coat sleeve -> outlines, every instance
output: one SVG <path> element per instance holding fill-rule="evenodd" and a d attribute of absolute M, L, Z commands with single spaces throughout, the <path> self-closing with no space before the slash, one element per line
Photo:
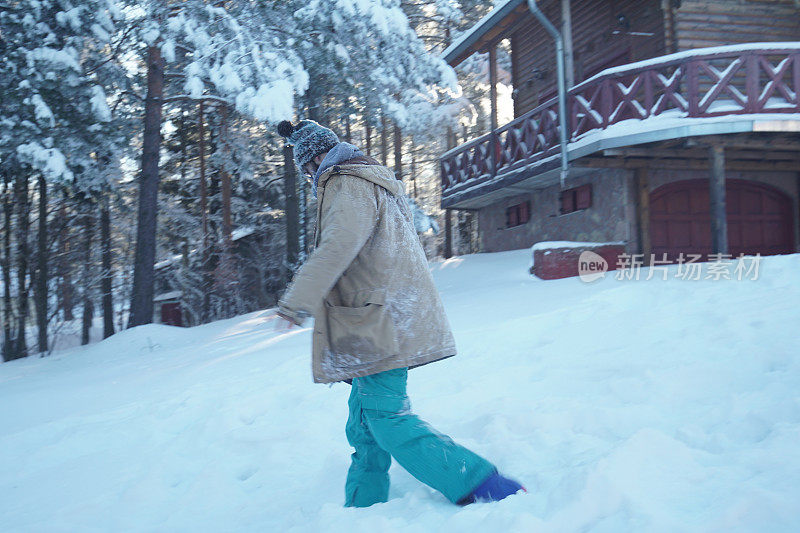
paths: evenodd
<path fill-rule="evenodd" d="M 377 200 L 372 183 L 361 178 L 344 175 L 330 177 L 323 195 L 319 225 L 321 229 L 320 242 L 297 272 L 290 285 L 278 304 L 279 311 L 300 324 L 306 316 L 314 315 L 343 272 L 348 268 L 372 234 L 377 222 Z"/>

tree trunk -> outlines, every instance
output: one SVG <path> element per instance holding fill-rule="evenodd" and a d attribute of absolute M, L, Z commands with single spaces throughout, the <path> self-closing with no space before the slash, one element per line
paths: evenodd
<path fill-rule="evenodd" d="M 411 155 L 411 159 L 410 178 L 412 182 L 413 186 L 413 196 L 416 200 L 418 197 L 416 178 L 416 149 L 415 149 L 413 136 L 412 134 L 411 141 L 411 145 L 410 149 Z"/>
<path fill-rule="evenodd" d="M 11 272 L 10 265 L 11 251 L 12 215 L 13 203 L 11 200 L 11 193 L 9 190 L 9 177 L 4 175 L 3 196 L 4 220 L 3 251 L 2 270 L 4 290 L 3 299 L 4 303 L 3 324 L 3 359 L 6 361 L 13 359 L 14 346 L 12 328 L 13 312 L 11 294 L 10 290 L 11 286 Z"/>
<path fill-rule="evenodd" d="M 299 220 L 299 216 L 297 186 L 297 179 L 293 157 L 293 148 L 288 144 L 283 147 L 284 165 L 284 187 L 285 207 L 286 229 L 286 253 L 287 281 L 292 275 L 299 265 L 299 258 L 300 246 L 299 231 L 300 227 Z"/>
<path fill-rule="evenodd" d="M 81 344 L 86 346 L 90 341 L 90 335 L 94 314 L 94 308 L 92 300 L 92 244 L 94 227 L 94 221 L 91 212 L 84 214 L 84 249 L 83 282 L 83 298 L 82 329 Z"/>
<path fill-rule="evenodd" d="M 134 265 L 134 276 L 128 327 L 151 323 L 153 319 L 154 265 L 155 260 L 159 177 L 159 153 L 161 141 L 162 104 L 164 71 L 160 48 L 152 45 L 148 50 L 147 90 L 142 153 L 142 167 L 140 181 L 136 247 Z"/>
<path fill-rule="evenodd" d="M 201 270 L 202 268 L 202 294 L 201 323 L 205 323 L 208 318 L 210 310 L 210 281 L 208 271 L 210 267 L 210 248 L 208 224 L 208 192 L 206 180 L 205 155 L 205 121 L 204 104 L 202 100 L 199 103 L 198 131 L 199 138 L 198 142 L 199 156 L 199 169 L 200 173 L 199 180 L 202 235 Z"/>
<path fill-rule="evenodd" d="M 368 119 L 365 115 L 364 119 L 365 125 L 365 136 L 366 152 L 367 156 L 371 156 L 371 135 L 372 137 L 371 127 Z"/>
<path fill-rule="evenodd" d="M 73 289 L 71 275 L 71 267 L 68 255 L 69 253 L 69 235 L 68 231 L 69 223 L 68 219 L 69 215 L 66 206 L 66 200 L 63 200 L 59 211 L 60 227 L 58 241 L 59 250 L 58 254 L 59 286 L 58 294 L 59 298 L 59 308 L 63 310 L 63 320 L 70 321 L 74 320 L 72 293 Z"/>
<path fill-rule="evenodd" d="M 28 353 L 26 334 L 26 327 L 29 314 L 29 304 L 28 300 L 29 288 L 27 281 L 29 252 L 28 247 L 29 219 L 28 174 L 23 171 L 17 178 L 15 182 L 15 204 L 17 208 L 17 224 L 15 230 L 17 237 L 17 319 L 18 317 L 16 340 L 14 348 L 14 354 L 15 358 L 27 357 Z"/>
<path fill-rule="evenodd" d="M 388 166 L 388 126 L 386 116 L 382 114 L 381 119 L 381 155 L 382 159 L 381 161 L 383 166 Z"/>
<path fill-rule="evenodd" d="M 48 289 L 48 252 L 49 248 L 47 244 L 47 185 L 44 176 L 40 175 L 38 179 L 39 191 L 39 217 L 38 230 L 37 271 L 35 293 L 35 305 L 37 317 L 38 345 L 38 351 L 45 354 L 48 350 L 48 338 L 47 334 L 48 318 Z"/>
<path fill-rule="evenodd" d="M 394 167 L 396 178 L 401 181 L 403 176 L 402 159 L 402 129 L 395 123 L 394 130 Z"/>
<path fill-rule="evenodd" d="M 306 92 L 308 112 L 309 118 L 325 126 L 324 114 L 324 110 L 322 106 L 323 90 L 324 85 L 319 77 L 312 75 L 308 91 Z"/>
<path fill-rule="evenodd" d="M 225 317 L 235 316 L 241 309 L 238 303 L 240 299 L 236 289 L 237 283 L 236 259 L 233 252 L 231 200 L 231 175 L 226 167 L 226 162 L 230 160 L 230 147 L 228 143 L 228 132 L 227 128 L 228 114 L 227 106 L 223 106 L 221 112 L 220 133 L 218 141 L 218 146 L 222 153 L 222 163 L 220 169 L 221 192 L 222 230 L 222 248 L 217 267 L 217 283 L 221 291 L 225 309 L 224 313 Z"/>
<path fill-rule="evenodd" d="M 102 279 L 101 283 L 104 331 L 103 332 L 103 339 L 107 338 L 114 334 L 114 325 L 113 320 L 114 314 L 112 288 L 112 260 L 110 222 L 110 213 L 108 193 L 103 194 L 101 210 L 101 240 L 102 262 Z"/>

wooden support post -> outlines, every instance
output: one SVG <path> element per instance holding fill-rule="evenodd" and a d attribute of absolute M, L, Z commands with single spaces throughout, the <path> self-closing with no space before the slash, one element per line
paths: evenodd
<path fill-rule="evenodd" d="M 675 31 L 675 12 L 673 6 L 673 0 L 662 0 L 661 4 L 662 14 L 663 12 L 664 26 L 665 48 L 669 53 L 674 53 L 678 52 L 677 41 Z"/>
<path fill-rule="evenodd" d="M 712 145 L 710 148 L 711 164 L 711 174 L 709 186 L 711 226 L 712 248 L 712 253 L 725 254 L 729 253 L 728 248 L 727 222 L 725 192 L 725 166 L 724 147 L 721 145 Z"/>
<path fill-rule="evenodd" d="M 444 209 L 445 225 L 445 246 L 444 253 L 445 259 L 452 257 L 453 253 L 452 226 L 451 211 L 450 209 Z M 448 127 L 446 142 L 447 150 L 450 150 L 455 147 L 456 141 L 456 135 L 452 128 Z"/>
<path fill-rule="evenodd" d="M 634 178 L 636 191 L 636 195 L 635 199 L 639 245 L 639 251 L 643 256 L 643 263 L 648 266 L 651 260 L 652 250 L 650 226 L 650 214 L 648 169 L 645 167 L 639 167 L 634 170 Z"/>
<path fill-rule="evenodd" d="M 497 71 L 497 43 L 492 43 L 489 48 L 489 80 L 490 84 L 491 120 L 491 130 L 493 131 L 498 128 L 498 101 L 497 84 L 498 80 Z"/>
<path fill-rule="evenodd" d="M 495 42 L 489 46 L 489 67 L 490 89 L 491 117 L 491 132 L 492 136 L 490 150 L 491 172 L 493 176 L 496 175 L 499 162 L 497 156 L 498 152 L 497 148 L 498 142 L 496 131 L 498 128 L 498 105 L 497 82 L 497 43 Z"/>
<path fill-rule="evenodd" d="M 452 236 L 453 232 L 452 225 L 452 214 L 450 209 L 445 209 L 444 213 L 445 219 L 445 260 L 453 256 L 453 241 Z"/>

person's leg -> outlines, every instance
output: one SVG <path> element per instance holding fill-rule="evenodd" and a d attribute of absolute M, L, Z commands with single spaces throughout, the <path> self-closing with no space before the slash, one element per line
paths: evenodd
<path fill-rule="evenodd" d="M 353 379 L 351 394 L 348 402 L 349 408 L 349 416 L 346 427 L 346 433 L 348 441 L 355 450 L 351 457 L 351 465 L 348 472 L 345 488 L 345 507 L 366 507 L 376 503 L 388 501 L 389 479 L 388 471 L 391 463 L 391 455 L 379 447 L 366 424 L 357 392 L 358 386 L 357 382 Z"/>
<path fill-rule="evenodd" d="M 454 503 L 467 496 L 496 471 L 495 467 L 488 461 L 454 442 L 447 436 L 440 433 L 411 413 L 409 400 L 406 394 L 407 369 L 403 368 L 354 379 L 353 384 L 358 386 L 352 392 L 358 396 L 364 419 L 378 446 L 389 452 L 394 459 L 417 479 L 441 492 Z"/>

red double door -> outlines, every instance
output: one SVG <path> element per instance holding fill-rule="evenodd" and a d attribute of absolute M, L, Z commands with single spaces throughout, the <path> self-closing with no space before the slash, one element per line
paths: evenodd
<path fill-rule="evenodd" d="M 794 253 L 794 220 L 791 198 L 780 190 L 760 183 L 745 180 L 727 179 L 726 184 L 726 207 L 728 226 L 729 253 L 735 257 L 741 254 L 753 255 L 757 253 L 764 255 Z M 709 181 L 704 179 L 695 179 L 675 182 L 660 187 L 650 194 L 652 251 L 659 260 L 665 252 L 670 260 L 675 261 L 680 254 L 701 254 L 705 257 L 712 252 L 709 193 Z"/>

